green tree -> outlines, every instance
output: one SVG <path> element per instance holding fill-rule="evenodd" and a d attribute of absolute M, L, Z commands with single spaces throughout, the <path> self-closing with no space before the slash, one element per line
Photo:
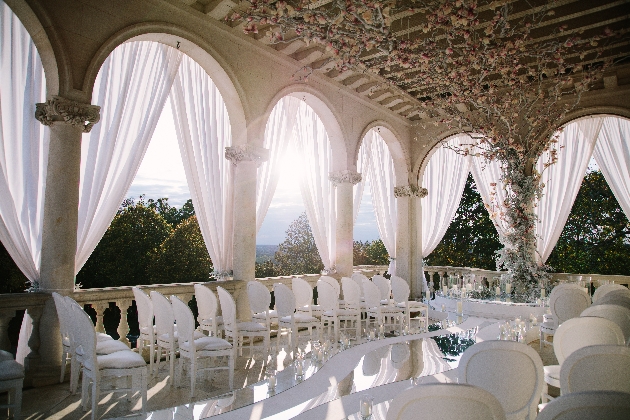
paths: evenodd
<path fill-rule="evenodd" d="M 176 207 L 170 206 L 168 202 L 168 198 L 158 198 L 157 200 L 149 199 L 146 206 L 158 212 L 174 229 L 183 221 L 188 219 L 195 214 L 195 211 L 191 199 L 188 199 L 183 206 L 179 209 Z"/>
<path fill-rule="evenodd" d="M 557 244 L 551 254 L 547 262 L 556 272 L 609 274 L 630 275 L 630 223 L 618 203 L 600 171 L 590 171 L 584 178 L 568 219 Z"/>
<path fill-rule="evenodd" d="M 455 216 L 441 241 L 435 249 L 426 259 L 427 265 L 450 266 L 466 266 L 492 270 L 496 270 L 495 253 L 501 247 L 496 230 L 490 218 L 471 175 L 469 174 L 460 203 Z"/>
<path fill-rule="evenodd" d="M 152 276 L 148 269 L 160 252 L 160 245 L 172 234 L 173 229 L 157 211 L 147 205 L 142 196 L 136 204 L 132 198 L 124 201 L 110 226 L 92 254 L 76 278 L 77 283 L 81 283 L 84 288 L 104 287 L 145 284 L 149 283 Z"/>
<path fill-rule="evenodd" d="M 16 293 L 25 291 L 30 285 L 26 277 L 17 266 L 2 243 L 0 241 L 0 293 Z"/>
<path fill-rule="evenodd" d="M 324 267 L 318 252 L 308 219 L 305 212 L 304 212 L 291 224 L 286 232 L 286 237 L 285 241 L 281 243 L 274 257 L 276 263 L 278 275 L 296 275 L 312 273 L 319 273 Z"/>
<path fill-rule="evenodd" d="M 368 241 L 364 242 L 360 241 L 353 241 L 353 265 L 369 265 L 367 254 L 366 256 L 366 247 L 371 243 Z"/>
<path fill-rule="evenodd" d="M 374 265 L 389 265 L 389 255 L 381 239 L 370 242 L 366 242 L 365 253 L 367 262 L 365 264 Z"/>
<path fill-rule="evenodd" d="M 151 283 L 172 283 L 205 282 L 209 281 L 209 275 L 212 270 L 212 263 L 199 227 L 196 216 L 192 216 L 179 224 L 172 234 L 160 245 L 160 249 L 149 268 Z"/>
<path fill-rule="evenodd" d="M 278 276 L 278 268 L 275 263 L 271 260 L 263 260 L 265 261 L 255 263 L 255 278 L 269 277 L 273 277 Z"/>

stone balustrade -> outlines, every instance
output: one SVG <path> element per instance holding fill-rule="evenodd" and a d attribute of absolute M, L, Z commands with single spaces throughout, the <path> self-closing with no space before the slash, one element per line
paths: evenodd
<path fill-rule="evenodd" d="M 28 341 L 29 353 L 25 360 L 27 375 L 25 386 L 39 385 L 37 381 L 29 372 L 29 366 L 35 368 L 39 359 L 39 332 L 40 322 L 46 303 L 50 298 L 49 293 L 15 293 L 11 294 L 0 294 L 0 349 L 9 351 L 14 350 L 17 345 L 17 335 L 13 333 L 13 343 L 10 339 L 9 328 L 12 322 L 18 329 L 25 309 L 31 319 L 33 330 Z M 120 317 L 115 331 L 121 341 L 130 346 L 128 336 L 132 328 L 137 331 L 137 320 L 135 320 L 135 311 L 129 311 L 134 304 L 134 298 L 131 286 L 84 289 L 75 290 L 70 296 L 86 309 L 95 319 L 95 329 L 100 332 L 105 332 L 105 324 L 112 325 L 112 319 L 105 323 L 105 317 L 114 317 L 113 322 L 120 312 Z M 246 281 L 226 280 L 203 283 L 216 292 L 216 287 L 221 286 L 233 295 L 236 301 L 239 318 L 247 320 L 250 316 L 246 293 Z M 189 303 L 194 297 L 194 283 L 174 283 L 172 284 L 155 284 L 138 286 L 146 292 L 157 291 L 168 297 L 174 295 Z M 387 271 L 387 265 L 381 266 L 355 266 L 353 270 L 369 277 Z M 257 278 L 272 291 L 274 283 L 283 283 L 290 287 L 293 276 Z M 300 275 L 314 287 L 321 274 Z M 127 318 L 133 313 L 133 321 Z M 331 276 L 338 278 L 337 274 Z"/>

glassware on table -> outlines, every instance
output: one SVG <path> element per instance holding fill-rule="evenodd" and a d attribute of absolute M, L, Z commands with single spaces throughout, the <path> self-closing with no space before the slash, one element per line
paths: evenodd
<path fill-rule="evenodd" d="M 359 410 L 361 418 L 365 420 L 366 419 L 370 419 L 372 415 L 373 407 L 373 402 L 374 398 L 371 396 L 367 395 L 363 395 L 360 399 L 360 410 Z"/>
<path fill-rule="evenodd" d="M 276 370 L 272 369 L 267 369 L 267 376 L 268 388 L 269 392 L 273 392 L 275 390 L 276 386 L 277 379 L 276 374 Z"/>

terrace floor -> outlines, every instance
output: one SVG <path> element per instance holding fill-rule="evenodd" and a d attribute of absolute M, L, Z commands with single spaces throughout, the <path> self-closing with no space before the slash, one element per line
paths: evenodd
<path fill-rule="evenodd" d="M 216 373 L 210 380 L 199 374 L 194 399 L 190 397 L 189 379 L 185 372 L 181 388 L 168 385 L 169 366 L 163 362 L 158 375 L 150 378 L 146 411 L 150 412 L 208 399 L 224 394 L 229 391 L 227 384 L 227 372 Z M 67 420 L 90 419 L 91 411 L 83 412 L 80 405 L 80 391 L 75 395 L 71 395 L 67 381 L 61 384 L 23 390 L 22 419 L 62 419 Z M 134 395 L 131 401 L 127 402 L 125 393 L 103 393 L 100 397 L 98 419 L 107 419 L 133 416 L 140 413 L 141 402 L 138 394 Z M 260 359 L 248 357 L 246 349 L 243 356 L 237 358 L 234 381 L 234 389 L 240 389 L 265 379 L 265 368 Z M 542 351 L 539 350 L 539 340 L 528 343 L 531 347 L 538 351 L 545 365 L 557 364 L 552 346 L 546 345 Z M 282 350 L 277 355 L 277 371 L 281 370 L 292 362 L 291 357 Z M 0 396 L 0 405 L 6 397 L 5 394 Z M 4 410 L 1 415 L 7 415 Z M 271 341 L 275 344 L 275 337 Z M 553 396 L 554 390 L 550 389 Z"/>

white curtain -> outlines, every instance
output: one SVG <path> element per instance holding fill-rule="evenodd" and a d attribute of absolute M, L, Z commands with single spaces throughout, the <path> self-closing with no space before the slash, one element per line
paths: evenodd
<path fill-rule="evenodd" d="M 490 217 L 498 233 L 500 240 L 507 233 L 508 225 L 501 216 L 503 205 L 506 195 L 505 189 L 501 181 L 502 169 L 500 163 L 496 160 L 488 161 L 484 158 L 480 156 L 471 156 L 471 170 L 475 183 L 485 205 L 488 210 Z M 491 184 L 495 184 L 494 188 Z"/>
<path fill-rule="evenodd" d="M 536 169 L 542 173 L 542 181 L 545 185 L 543 194 L 534 209 L 538 217 L 536 228 L 537 243 L 536 248 L 538 261 L 543 264 L 551 253 L 557 242 L 567 220 L 580 187 L 593 151 L 595 142 L 599 134 L 603 118 L 585 118 L 565 126 L 558 140 L 558 161 L 544 170 L 543 164 L 550 159 L 546 151 L 536 163 Z"/>
<path fill-rule="evenodd" d="M 108 228 L 135 177 L 149 144 L 178 70 L 182 55 L 178 50 L 160 43 L 144 41 L 125 43 L 116 48 L 105 61 L 96 79 L 93 97 L 93 102 L 101 107 L 101 118 L 82 145 L 80 194 L 75 273 L 79 272 Z"/>
<path fill-rule="evenodd" d="M 287 96 L 279 101 L 273 109 L 271 113 L 266 126 L 263 147 L 269 150 L 269 159 L 262 164 L 257 170 L 256 201 L 256 231 L 258 232 L 264 220 L 275 192 L 278 183 L 280 172 L 280 168 L 283 163 L 287 149 L 293 136 L 298 106 L 300 102 L 298 98 Z"/>
<path fill-rule="evenodd" d="M 307 215 L 319 254 L 324 265 L 324 270 L 329 272 L 335 270 L 336 258 L 336 191 L 329 179 L 329 174 L 332 170 L 332 149 L 323 123 L 313 109 L 301 101 L 298 108 L 295 137 L 296 150 L 303 163 L 303 170 L 299 173 L 301 194 L 305 205 Z"/>
<path fill-rule="evenodd" d="M 219 91 L 205 70 L 186 55 L 182 60 L 179 73 L 175 80 L 171 97 L 175 125 L 187 180 L 199 225 L 217 277 L 224 277 L 232 270 L 233 240 L 233 164 L 224 157 L 226 147 L 231 145 L 231 131 L 227 108 Z"/>
<path fill-rule="evenodd" d="M 357 172 L 362 175 L 361 181 L 353 186 L 353 225 L 355 224 L 358 216 L 360 207 L 362 200 L 365 187 L 367 183 L 367 169 L 371 164 L 371 157 L 370 148 L 366 146 L 366 140 L 369 135 L 368 132 L 359 150 L 357 165 Z"/>
<path fill-rule="evenodd" d="M 29 280 L 36 282 L 40 276 L 43 210 L 49 139 L 49 130 L 34 118 L 35 104 L 46 100 L 46 90 L 42 63 L 31 37 L 17 17 L 5 3 L 0 0 L 0 239 L 16 264 Z"/>
<path fill-rule="evenodd" d="M 619 117 L 608 117 L 603 120 L 602 128 L 594 149 L 594 157 L 596 162 L 603 174 L 615 197 L 628 219 L 630 219 L 630 121 Z"/>
<path fill-rule="evenodd" d="M 395 178 L 394 161 L 384 140 L 376 130 L 372 130 L 364 137 L 362 148 L 367 149 L 368 163 L 364 169 L 371 189 L 372 201 L 376 216 L 377 225 L 380 237 L 390 257 L 389 273 L 395 275 L 396 266 L 395 262 L 396 256 L 397 212 L 396 198 L 394 194 Z"/>
<path fill-rule="evenodd" d="M 432 252 L 442 239 L 455 214 L 461 199 L 470 168 L 470 161 L 467 157 L 443 146 L 438 148 L 429 160 L 422 179 L 422 186 L 428 190 L 428 195 L 421 199 L 422 211 L 422 254 L 425 258 Z M 466 135 L 452 137 L 446 144 L 456 147 L 470 142 L 470 137 Z"/>

